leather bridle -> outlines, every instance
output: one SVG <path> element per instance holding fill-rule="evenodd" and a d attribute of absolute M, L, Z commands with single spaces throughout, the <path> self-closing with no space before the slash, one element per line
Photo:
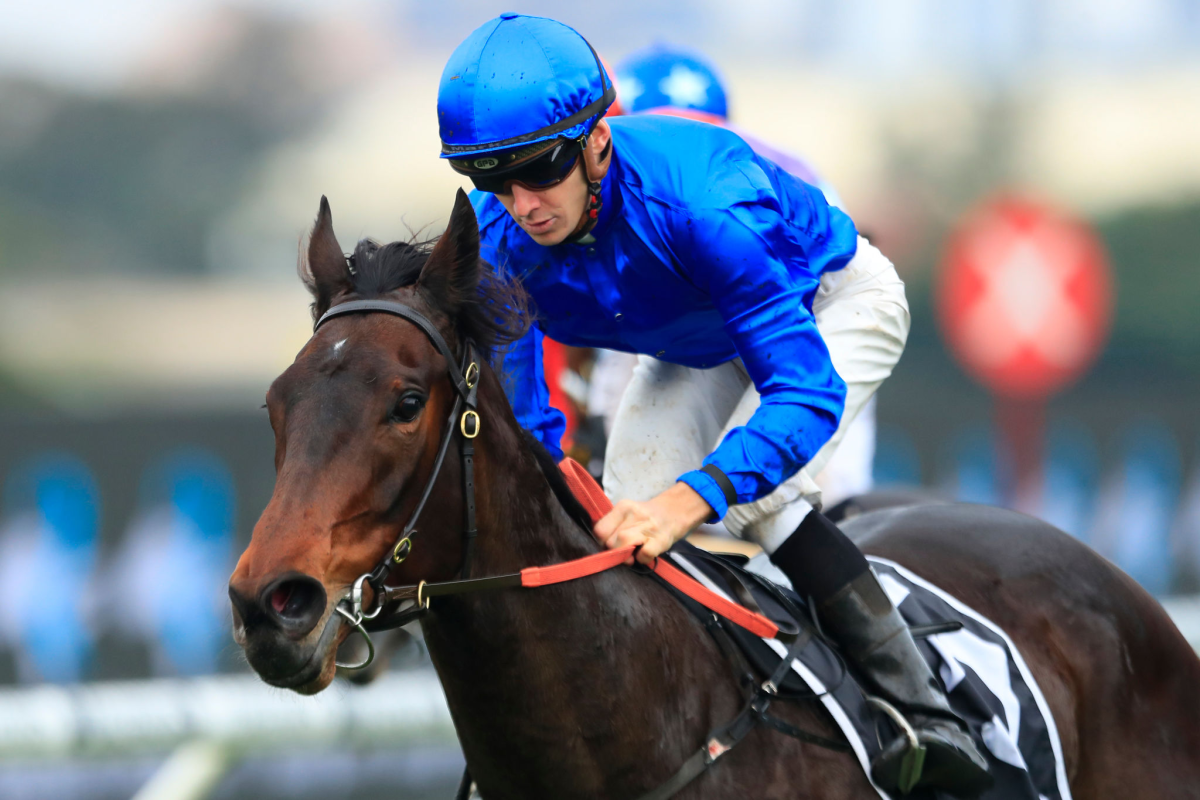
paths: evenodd
<path fill-rule="evenodd" d="M 364 637 L 368 648 L 367 658 L 359 664 L 336 664 L 343 669 L 362 669 L 374 660 L 374 646 L 363 623 L 371 621 L 373 631 L 399 627 L 417 618 L 428 610 L 429 602 L 418 584 L 415 606 L 403 613 L 378 619 L 388 601 L 388 592 L 385 581 L 391 570 L 402 563 L 411 553 L 419 519 L 443 465 L 456 424 L 459 429 L 465 515 L 464 554 L 459 580 L 468 579 L 477 530 L 474 482 L 474 440 L 482 429 L 477 407 L 477 396 L 481 370 L 474 343 L 469 339 L 465 340 L 461 362 L 457 360 L 441 333 L 428 318 L 406 305 L 388 300 L 356 300 L 338 304 L 327 311 L 314 323 L 314 335 L 327 321 L 340 316 L 358 313 L 386 313 L 403 318 L 421 329 L 444 358 L 450 382 L 457 395 L 445 425 L 433 468 L 416 506 L 394 544 L 371 571 L 360 576 L 353 585 L 350 596 L 336 605 L 336 611 Z M 369 584 L 374 592 L 374 609 L 367 613 L 363 606 L 363 583 Z"/>

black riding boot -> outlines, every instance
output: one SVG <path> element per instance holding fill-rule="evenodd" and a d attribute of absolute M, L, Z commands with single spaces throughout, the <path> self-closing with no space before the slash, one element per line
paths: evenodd
<path fill-rule="evenodd" d="M 993 784 L 987 762 L 956 715 L 911 636 L 909 629 L 858 549 L 833 523 L 814 510 L 770 558 L 789 578 L 797 592 L 814 598 L 823 629 L 837 642 L 846 658 L 864 675 L 881 698 L 901 710 L 924 751 L 923 764 L 905 734 L 890 742 L 872 762 L 872 780 L 885 791 L 906 794 L 916 788 L 935 788 L 964 799 L 976 797 Z"/>

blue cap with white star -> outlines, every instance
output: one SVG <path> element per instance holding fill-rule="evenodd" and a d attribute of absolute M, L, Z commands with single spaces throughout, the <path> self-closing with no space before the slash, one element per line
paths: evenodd
<path fill-rule="evenodd" d="M 716 70 L 702 55 L 664 44 L 658 43 L 648 48 L 633 53 L 617 66 L 616 73 L 620 101 L 627 113 L 638 113 L 664 107 L 696 110 L 723 118 L 727 118 L 727 101 L 722 82 Z"/>

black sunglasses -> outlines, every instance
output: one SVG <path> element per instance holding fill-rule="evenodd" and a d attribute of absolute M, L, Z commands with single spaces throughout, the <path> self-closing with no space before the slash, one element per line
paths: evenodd
<path fill-rule="evenodd" d="M 568 177 L 574 169 L 583 150 L 583 141 L 561 138 L 543 150 L 544 143 L 540 143 L 535 147 L 484 155 L 470 159 L 451 159 L 450 164 L 455 171 L 469 177 L 476 188 L 481 191 L 496 194 L 506 194 L 511 191 L 510 184 L 516 183 L 535 191 L 549 188 L 560 183 Z"/>

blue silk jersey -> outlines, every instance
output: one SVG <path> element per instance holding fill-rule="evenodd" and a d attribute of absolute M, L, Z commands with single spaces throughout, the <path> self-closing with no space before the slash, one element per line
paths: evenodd
<path fill-rule="evenodd" d="M 761 404 L 746 425 L 732 430 L 704 462 L 721 469 L 733 484 L 739 504 L 761 498 L 797 472 L 837 430 L 846 392 L 816 327 L 812 306 L 822 273 L 843 268 L 855 254 L 858 236 L 849 216 L 828 204 L 820 191 L 758 155 L 734 132 L 708 124 L 674 117 L 646 115 L 611 118 L 612 163 L 602 185 L 603 206 L 591 242 L 544 247 L 532 241 L 491 193 L 471 193 L 479 223 L 483 258 L 520 281 L 533 300 L 540 330 L 564 344 L 647 354 L 668 362 L 704 370 L 740 357 L 761 396 Z M 562 416 L 548 406 L 539 338 L 536 331 L 514 345 L 505 358 L 510 398 L 519 421 L 558 455 Z M 698 467 L 679 478 L 694 489 L 723 517 L 728 503 L 717 481 Z"/>

